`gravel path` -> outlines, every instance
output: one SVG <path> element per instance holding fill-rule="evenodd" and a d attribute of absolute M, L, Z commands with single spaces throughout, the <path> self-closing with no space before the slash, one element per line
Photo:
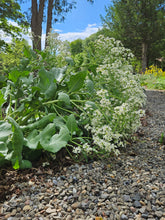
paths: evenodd
<path fill-rule="evenodd" d="M 20 180 L 10 186 L 15 188 L 14 193 L 8 195 L 3 203 L 0 203 L 0 219 L 17 220 L 46 220 L 50 219 L 69 220 L 100 220 L 104 219 L 115 220 L 139 220 L 143 219 L 154 220 L 165 220 L 165 139 L 163 140 L 164 144 L 158 143 L 162 133 L 165 133 L 165 92 L 155 91 L 146 91 L 148 99 L 146 114 L 142 121 L 143 125 L 136 134 L 137 141 L 128 145 L 118 158 L 110 158 L 109 161 L 96 161 L 89 164 L 74 164 L 64 168 L 59 172 L 49 168 L 33 170 L 33 173 L 27 171 L 25 179 L 20 177 Z"/>

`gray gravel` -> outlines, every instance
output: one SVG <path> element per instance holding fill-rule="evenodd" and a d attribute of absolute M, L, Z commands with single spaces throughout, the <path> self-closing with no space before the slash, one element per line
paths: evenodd
<path fill-rule="evenodd" d="M 143 126 L 136 134 L 137 141 L 129 144 L 127 148 L 122 150 L 121 155 L 117 158 L 111 158 L 105 161 L 95 161 L 89 164 L 74 164 L 68 167 L 64 167 L 61 172 L 55 173 L 50 169 L 47 173 L 43 173 L 38 169 L 34 176 L 27 181 L 15 183 L 17 187 L 17 192 L 7 197 L 6 201 L 0 204 L 0 219 L 17 220 L 45 220 L 49 219 L 70 220 L 99 220 L 103 219 L 116 220 L 139 220 L 143 219 L 154 220 L 165 220 L 165 145 L 159 143 L 159 139 L 162 133 L 165 133 L 165 92 L 153 91 L 146 91 L 148 99 L 146 110 L 146 117 L 142 119 Z"/>

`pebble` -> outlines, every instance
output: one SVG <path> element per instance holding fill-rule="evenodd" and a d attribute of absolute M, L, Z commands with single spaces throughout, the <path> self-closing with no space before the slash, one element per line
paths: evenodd
<path fill-rule="evenodd" d="M 146 115 L 147 125 L 141 128 L 137 131 L 145 135 L 138 136 L 138 141 L 131 144 L 121 151 L 121 154 L 115 158 L 113 157 L 103 161 L 94 161 L 84 164 L 74 164 L 64 168 L 58 172 L 52 172 L 46 174 L 34 176 L 35 181 L 30 180 L 27 182 L 22 181 L 15 183 L 20 192 L 7 196 L 5 201 L 0 203 L 0 216 L 5 219 L 12 220 L 47 220 L 51 219 L 68 220 L 140 220 L 144 219 L 151 220 L 165 220 L 165 153 L 164 146 L 160 145 L 158 140 L 161 135 L 161 131 L 165 133 L 165 93 L 149 91 L 147 91 L 148 100 L 147 107 L 152 116 Z"/>

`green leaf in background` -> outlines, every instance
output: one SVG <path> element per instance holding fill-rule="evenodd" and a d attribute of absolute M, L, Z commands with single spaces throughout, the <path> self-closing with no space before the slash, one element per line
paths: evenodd
<path fill-rule="evenodd" d="M 70 78 L 70 81 L 68 83 L 69 93 L 74 92 L 79 90 L 83 87 L 86 76 L 87 73 L 85 72 L 79 72 L 78 74 L 74 75 L 73 74 Z"/>
<path fill-rule="evenodd" d="M 20 71 L 16 69 L 12 70 L 9 74 L 9 77 L 8 77 L 12 82 L 16 83 L 19 78 L 21 77 L 28 76 L 30 72 L 31 71 Z"/>
<path fill-rule="evenodd" d="M 71 104 L 70 103 L 70 99 L 69 95 L 63 92 L 60 92 L 58 95 L 58 100 L 62 101 L 67 105 Z"/>
<path fill-rule="evenodd" d="M 0 108 L 1 108 L 5 101 L 4 97 L 0 89 Z"/>
<path fill-rule="evenodd" d="M 41 68 L 39 72 L 40 81 L 39 82 L 38 87 L 40 88 L 41 92 L 44 92 L 49 88 L 50 84 L 49 78 L 47 76 L 47 71 L 43 68 Z"/>
<path fill-rule="evenodd" d="M 75 118 L 73 114 L 72 114 L 70 115 L 69 115 L 67 120 L 66 125 L 69 130 L 72 136 L 73 132 L 76 132 L 78 129 L 77 123 Z"/>

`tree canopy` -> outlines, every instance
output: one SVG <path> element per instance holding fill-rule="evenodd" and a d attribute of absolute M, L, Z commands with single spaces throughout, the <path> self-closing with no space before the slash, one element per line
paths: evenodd
<path fill-rule="evenodd" d="M 122 41 L 126 47 L 131 48 L 136 56 L 139 58 L 141 55 L 142 59 L 142 71 L 146 71 L 145 70 L 151 58 L 151 47 L 153 50 L 153 46 L 155 42 L 160 41 L 165 38 L 164 25 L 165 27 L 165 15 L 164 17 L 165 9 L 165 4 L 164 0 L 156 0 L 158 1 L 152 0 L 113 0 L 113 5 L 106 8 L 107 15 L 103 18 L 102 18 L 104 25 L 112 31 L 114 36 Z M 153 60 L 157 57 L 152 57 Z"/>
<path fill-rule="evenodd" d="M 45 19 L 46 23 L 46 39 L 52 28 L 52 23 L 61 22 L 65 20 L 65 15 L 75 7 L 76 7 L 76 1 L 74 0 L 46 0 L 38 0 L 40 1 L 35 0 L 31 0 L 31 28 L 33 35 L 33 49 L 36 49 L 41 50 L 41 45 L 42 25 Z M 93 0 L 87 0 L 87 1 L 92 3 L 95 1 Z M 46 40 L 45 45 L 46 47 L 47 43 L 47 40 Z"/>
<path fill-rule="evenodd" d="M 16 37 L 17 36 L 21 34 L 22 30 L 23 27 L 27 27 L 28 25 L 27 21 L 25 20 L 25 16 L 21 13 L 21 9 L 20 6 L 16 0 L 1 0 L 0 3 L 0 28 L 2 32 L 8 36 Z M 0 47 L 6 45 L 5 41 L 1 39 L 0 40 Z M 14 22 L 18 25 L 15 25 L 11 22 Z"/>

